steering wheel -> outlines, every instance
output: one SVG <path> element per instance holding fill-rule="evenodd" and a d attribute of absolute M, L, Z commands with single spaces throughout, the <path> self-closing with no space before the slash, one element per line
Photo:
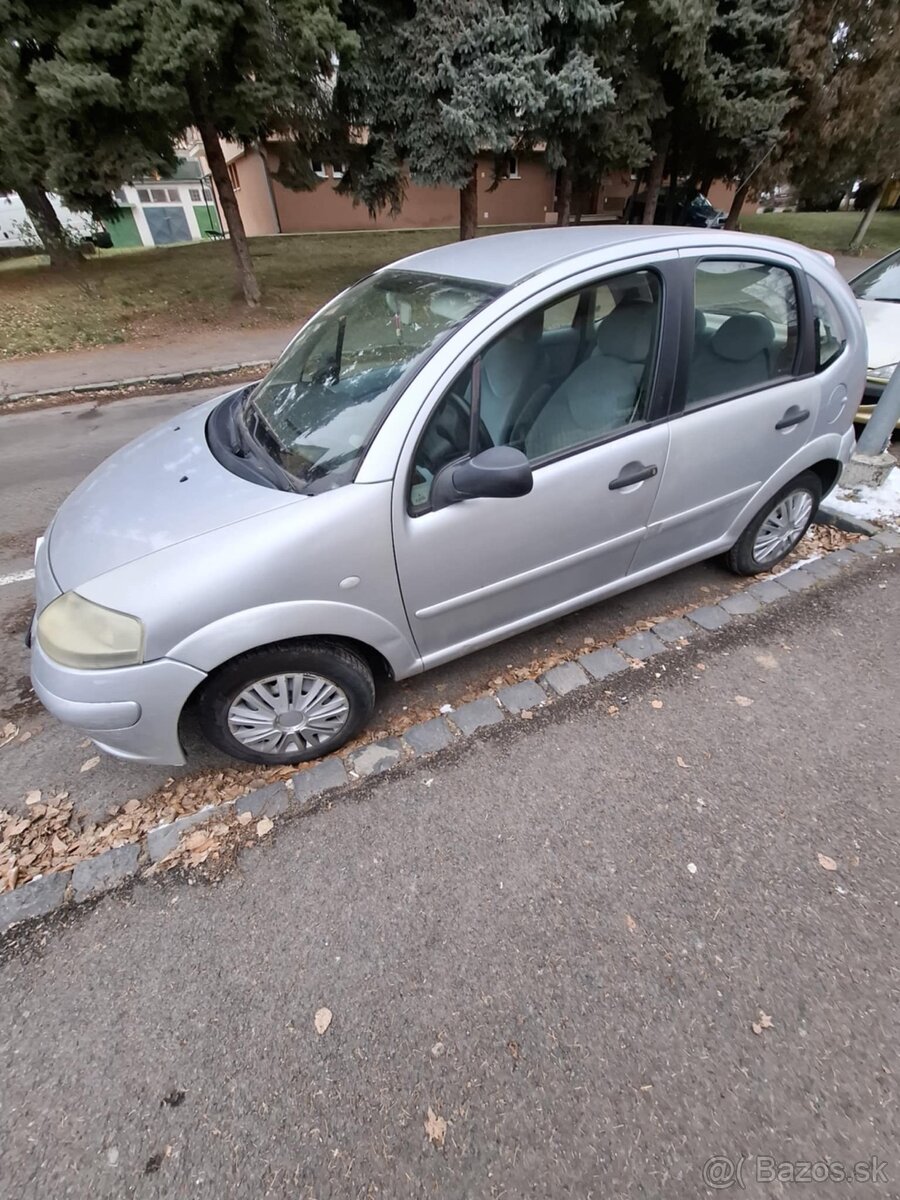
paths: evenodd
<path fill-rule="evenodd" d="M 456 392 L 449 392 L 441 402 L 426 430 L 416 456 L 416 466 L 426 468 L 433 478 L 445 466 L 469 451 L 470 413 L 468 402 Z M 493 442 L 483 420 L 479 420 L 478 439 L 478 451 L 492 446 Z"/>

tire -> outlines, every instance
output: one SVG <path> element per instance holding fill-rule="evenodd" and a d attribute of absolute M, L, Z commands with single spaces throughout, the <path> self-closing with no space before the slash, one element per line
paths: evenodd
<path fill-rule="evenodd" d="M 751 575 L 770 570 L 786 557 L 802 539 L 814 517 L 822 497 L 822 483 L 814 472 L 805 472 L 795 478 L 765 503 L 747 527 L 735 545 L 725 556 L 726 565 L 736 574 Z M 767 537 L 762 527 L 771 519 L 769 530 L 774 545 L 768 554 L 762 552 L 760 541 Z M 778 525 L 783 529 L 782 537 L 778 537 Z"/>
<path fill-rule="evenodd" d="M 371 669 L 363 658 L 343 644 L 323 639 L 274 645 L 240 655 L 215 671 L 202 686 L 197 698 L 197 717 L 206 740 L 229 756 L 250 762 L 274 765 L 301 763 L 333 752 L 353 737 L 368 723 L 374 708 L 375 690 Z M 245 694 L 257 684 L 261 690 Z"/>

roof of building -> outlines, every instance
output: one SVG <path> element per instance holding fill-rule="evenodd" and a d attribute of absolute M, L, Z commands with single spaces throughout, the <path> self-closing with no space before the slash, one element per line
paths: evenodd
<path fill-rule="evenodd" d="M 392 265 L 408 270 L 493 283 L 507 287 L 565 259 L 624 244 L 667 238 L 680 234 L 688 242 L 723 237 L 721 231 L 678 227 L 611 224 L 525 230 L 487 236 L 441 246 L 412 255 Z"/>

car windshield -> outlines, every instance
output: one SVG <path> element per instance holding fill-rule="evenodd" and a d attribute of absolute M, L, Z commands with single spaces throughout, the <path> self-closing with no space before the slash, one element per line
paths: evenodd
<path fill-rule="evenodd" d="M 851 287 L 858 299 L 900 303 L 900 250 L 877 263 L 854 279 L 851 283 Z"/>
<path fill-rule="evenodd" d="M 350 481 L 376 427 L 424 356 L 451 332 L 500 292 L 500 288 L 481 283 L 391 269 L 368 277 L 331 303 L 307 324 L 266 378 L 249 395 L 241 408 L 245 431 L 294 478 L 301 491 L 308 493 L 338 486 Z"/>

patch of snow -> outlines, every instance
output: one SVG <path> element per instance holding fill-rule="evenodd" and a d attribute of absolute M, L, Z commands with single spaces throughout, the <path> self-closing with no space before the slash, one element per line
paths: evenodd
<path fill-rule="evenodd" d="M 807 557 L 793 563 L 782 571 L 777 572 L 773 577 L 774 578 L 800 568 L 822 557 L 822 553 L 815 553 Z"/>
<path fill-rule="evenodd" d="M 883 485 L 878 488 L 863 486 L 847 489 L 839 486 L 825 499 L 825 507 L 858 519 L 884 522 L 900 527 L 900 469 L 894 468 Z"/>

